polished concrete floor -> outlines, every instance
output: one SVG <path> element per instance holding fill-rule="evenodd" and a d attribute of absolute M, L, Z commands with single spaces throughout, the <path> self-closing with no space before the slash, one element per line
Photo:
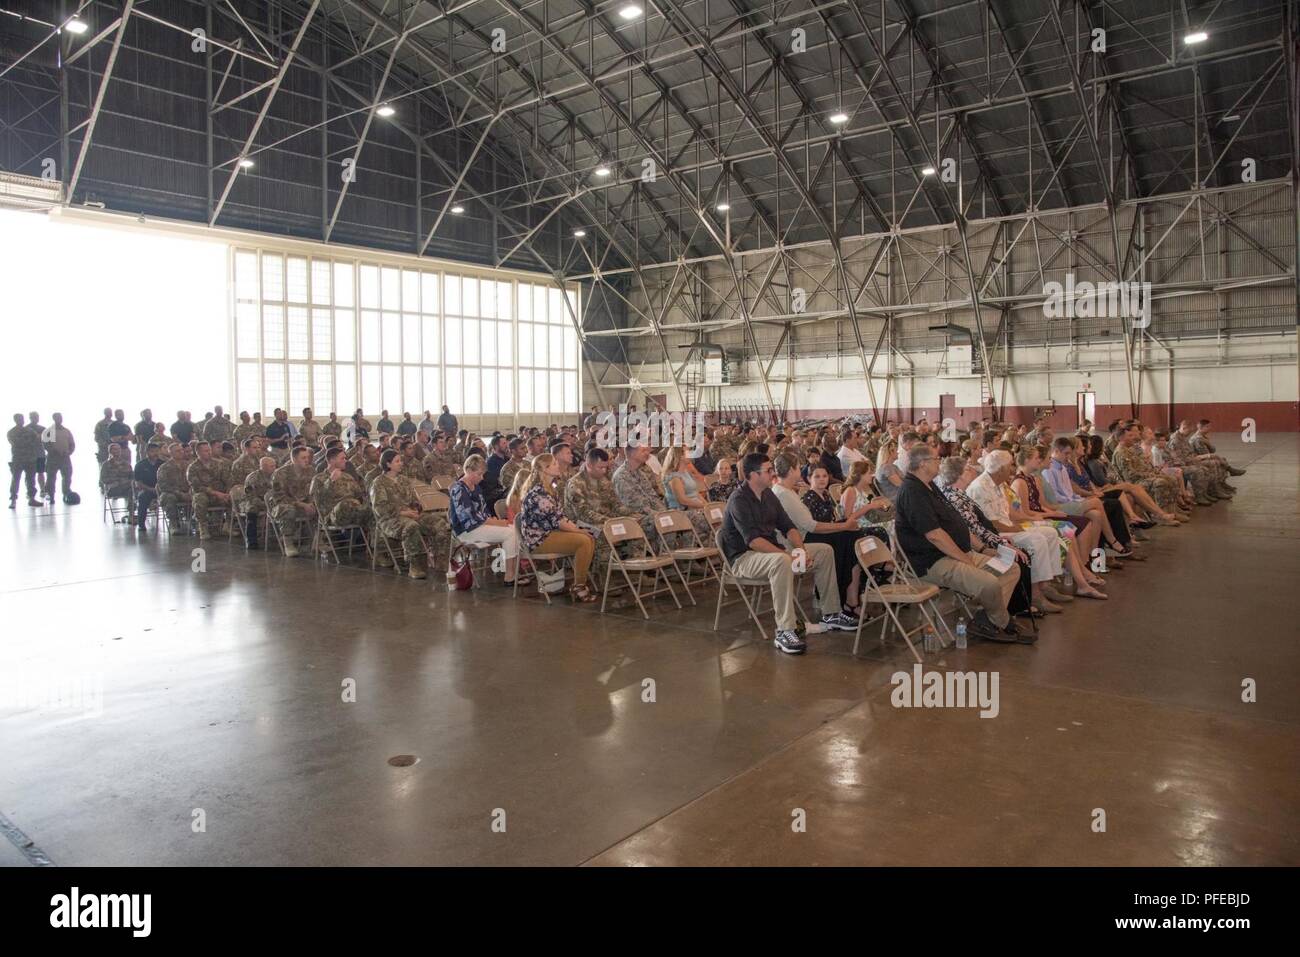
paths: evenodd
<path fill-rule="evenodd" d="M 894 709 L 889 676 L 912 662 L 897 640 L 852 659 L 850 635 L 814 636 L 805 658 L 782 657 L 735 607 L 714 634 L 711 595 L 684 612 L 660 601 L 647 624 L 636 614 L 513 601 L 503 589 L 457 594 L 430 583 L 212 545 L 204 572 L 193 571 L 190 539 L 141 538 L 101 522 L 95 495 L 78 507 L 11 511 L 0 518 L 0 588 L 5 626 L 0 662 L 0 814 L 55 864 L 1062 864 L 1300 864 L 1300 549 L 1300 438 L 1287 434 L 1244 445 L 1223 437 L 1221 449 L 1250 470 L 1235 501 L 1199 511 L 1192 526 L 1153 530 L 1149 562 L 1113 574 L 1110 603 L 1080 602 L 1046 621 L 1037 647 L 975 645 L 929 657 L 926 666 L 999 673 L 1000 714 L 984 720 L 972 709 Z M 0 837 L 0 866 L 28 860 Z M 30 692 L 44 683 L 71 695 L 55 703 Z M 1254 679 L 1258 700 L 1242 702 L 1242 681 Z M 355 681 L 355 703 L 342 700 L 346 680 Z M 398 754 L 418 757 L 409 767 L 388 764 Z"/>

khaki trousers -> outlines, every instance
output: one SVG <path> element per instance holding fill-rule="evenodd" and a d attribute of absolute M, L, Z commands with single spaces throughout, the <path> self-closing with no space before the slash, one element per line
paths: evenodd
<path fill-rule="evenodd" d="M 730 564 L 737 576 L 744 578 L 767 579 L 772 593 L 777 630 L 793 630 L 797 623 L 794 598 L 795 587 L 794 556 L 792 552 L 771 553 L 749 550 Z M 805 554 L 806 570 L 813 573 L 821 613 L 826 616 L 840 612 L 834 553 L 832 547 L 823 543 L 806 543 L 803 547 Z"/>
<path fill-rule="evenodd" d="M 1018 582 L 1020 573 L 1019 564 L 1014 564 L 1004 573 L 997 575 L 982 568 L 989 561 L 989 557 L 975 552 L 974 557 L 977 567 L 945 557 L 938 561 L 920 578 L 924 581 L 949 589 L 976 600 L 992 622 L 1000 628 L 1006 626 L 1010 620 L 1007 606 Z"/>

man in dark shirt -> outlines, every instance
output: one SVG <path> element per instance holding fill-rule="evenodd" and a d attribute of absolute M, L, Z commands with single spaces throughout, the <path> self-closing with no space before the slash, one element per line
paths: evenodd
<path fill-rule="evenodd" d="M 384 409 L 376 426 L 377 430 L 381 433 L 393 434 L 395 430 L 394 424 L 390 417 L 388 409 Z"/>
<path fill-rule="evenodd" d="M 266 437 L 269 441 L 273 456 L 279 461 L 283 461 L 288 454 L 290 430 L 286 411 L 278 408 L 274 412 L 274 419 L 266 429 Z"/>
<path fill-rule="evenodd" d="M 189 414 L 184 411 L 177 411 L 177 420 L 170 426 L 170 433 L 172 437 L 183 445 L 189 444 L 192 440 L 195 428 Z"/>
<path fill-rule="evenodd" d="M 907 453 L 907 472 L 897 498 L 895 530 L 899 545 L 922 580 L 954 591 L 978 601 L 981 609 L 970 622 L 969 632 L 976 637 L 1002 642 L 1022 641 L 1027 639 L 1012 621 L 1007 609 L 1020 575 L 1019 565 L 1013 563 L 1007 571 L 997 575 L 983 567 L 991 557 L 972 549 L 970 530 L 965 520 L 931 484 L 938 473 L 939 465 L 933 450 L 925 443 L 916 443 Z"/>
<path fill-rule="evenodd" d="M 507 490 L 503 488 L 500 480 L 501 470 L 510 459 L 507 437 L 498 434 L 491 441 L 485 472 L 479 487 L 489 509 L 493 508 L 496 501 L 505 496 Z"/>
<path fill-rule="evenodd" d="M 107 430 L 110 443 L 123 444 L 131 438 L 133 434 L 131 427 L 124 420 L 124 410 L 116 409 L 114 415 L 114 421 L 110 423 Z"/>
<path fill-rule="evenodd" d="M 145 449 L 145 456 L 134 466 L 133 477 L 137 490 L 136 515 L 134 525 L 144 531 L 146 518 L 153 503 L 157 498 L 157 472 L 160 465 L 161 445 L 155 442 L 149 442 Z"/>
<path fill-rule="evenodd" d="M 411 413 L 403 413 L 403 419 L 397 426 L 396 431 L 398 435 L 411 435 L 417 432 L 417 424 L 412 420 Z"/>
<path fill-rule="evenodd" d="M 437 429 L 451 436 L 456 435 L 458 430 L 458 421 L 456 417 L 450 413 L 448 405 L 443 405 L 441 414 L 437 420 Z"/>
<path fill-rule="evenodd" d="M 771 589 L 777 628 L 774 644 L 787 654 L 803 654 L 807 644 L 796 634 L 795 575 L 813 571 L 822 624 L 826 629 L 856 630 L 856 619 L 843 613 L 840 607 L 833 548 L 823 543 L 804 544 L 802 535 L 794 525 L 771 489 L 774 473 L 770 459 L 761 453 L 751 453 L 742 460 L 743 481 L 728 500 L 721 531 L 722 548 L 728 562 L 739 578 L 767 579 Z M 794 549 L 788 553 L 780 543 L 778 532 Z"/>

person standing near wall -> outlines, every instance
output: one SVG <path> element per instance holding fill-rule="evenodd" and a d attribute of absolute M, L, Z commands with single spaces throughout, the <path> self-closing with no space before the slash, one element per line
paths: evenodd
<path fill-rule="evenodd" d="M 64 426 L 62 414 L 57 412 L 53 414 L 53 425 L 43 433 L 42 440 L 46 453 L 46 495 L 52 502 L 55 492 L 56 477 L 62 476 L 63 501 L 67 504 L 76 504 L 71 487 L 72 466 L 71 457 L 75 450 L 75 443 L 72 433 Z"/>
<path fill-rule="evenodd" d="M 11 450 L 10 466 L 12 478 L 11 479 L 9 508 L 15 509 L 20 481 L 25 478 L 29 506 L 40 507 L 45 504 L 36 497 L 36 479 L 37 463 L 41 450 L 40 438 L 24 424 L 24 417 L 20 412 L 12 416 L 15 426 L 6 434 Z"/>

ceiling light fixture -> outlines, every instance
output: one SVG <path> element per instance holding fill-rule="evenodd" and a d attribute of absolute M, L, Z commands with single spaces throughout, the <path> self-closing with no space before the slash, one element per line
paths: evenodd
<path fill-rule="evenodd" d="M 376 109 L 376 114 L 383 118 L 388 118 L 394 116 L 396 112 L 395 108 L 385 102 Z"/>
<path fill-rule="evenodd" d="M 75 16 L 65 23 L 64 28 L 67 32 L 77 35 L 85 34 L 89 29 L 88 24 L 78 18 Z"/>
<path fill-rule="evenodd" d="M 450 212 L 455 215 L 460 215 L 464 213 L 464 207 L 460 205 L 455 205 L 451 207 Z"/>
<path fill-rule="evenodd" d="M 1224 122 L 1230 122 L 1237 121 L 1241 120 L 1241 115 L 1236 113 L 1224 116 L 1221 121 Z"/>
<path fill-rule="evenodd" d="M 253 168 L 255 164 L 253 160 L 246 158 L 241 158 L 239 161 L 239 166 L 244 169 L 249 169 Z"/>
<path fill-rule="evenodd" d="M 849 119 L 848 114 L 841 112 L 837 112 L 829 116 L 829 122 L 835 125 L 842 125 L 847 123 Z"/>
<path fill-rule="evenodd" d="M 1202 43 L 1208 40 L 1208 34 L 1204 31 L 1198 31 L 1187 34 L 1184 38 L 1184 45 L 1192 45 Z"/>
<path fill-rule="evenodd" d="M 642 8 L 634 4 L 628 4 L 619 9 L 619 17 L 629 21 L 637 19 L 642 16 L 643 12 Z"/>
<path fill-rule="evenodd" d="M 729 204 L 730 203 L 722 202 L 715 207 L 718 212 L 727 212 L 731 208 Z"/>
<path fill-rule="evenodd" d="M 608 177 L 611 173 L 609 166 L 601 165 L 594 170 L 595 175 L 599 177 Z"/>
<path fill-rule="evenodd" d="M 579 239 L 584 238 L 586 234 L 585 230 L 581 229 L 576 229 L 573 233 L 574 237 Z"/>
<path fill-rule="evenodd" d="M 933 166 L 928 166 L 923 168 L 921 172 L 923 176 L 932 176 L 936 174 L 936 170 Z"/>

